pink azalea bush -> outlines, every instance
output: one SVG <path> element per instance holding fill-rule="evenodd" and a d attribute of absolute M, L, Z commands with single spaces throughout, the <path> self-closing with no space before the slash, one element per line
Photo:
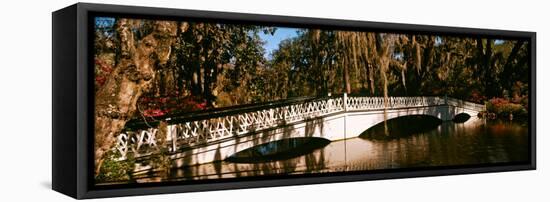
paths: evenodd
<path fill-rule="evenodd" d="M 493 113 L 494 113 L 499 117 L 507 117 L 511 114 L 514 116 L 526 116 L 527 114 L 527 107 L 519 103 L 514 103 L 509 100 L 510 99 L 500 98 L 493 98 L 486 102 L 487 111 Z"/>

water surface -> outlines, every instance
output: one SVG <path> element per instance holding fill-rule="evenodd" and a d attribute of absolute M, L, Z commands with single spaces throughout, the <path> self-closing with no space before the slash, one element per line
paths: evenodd
<path fill-rule="evenodd" d="M 308 146 L 304 146 L 303 138 L 295 142 L 283 142 L 263 145 L 237 155 L 237 157 L 245 157 L 247 153 L 257 155 L 266 154 L 266 158 L 249 162 L 245 160 L 233 161 L 224 161 L 177 169 L 171 171 L 167 180 L 172 181 L 206 179 L 231 178 L 285 174 L 319 173 L 328 172 L 376 170 L 384 169 L 430 167 L 437 166 L 469 165 L 508 162 L 523 162 L 528 160 L 528 125 L 513 122 L 495 121 L 488 121 L 474 118 L 463 123 L 458 123 L 451 121 L 443 122 L 431 129 L 410 134 L 402 135 L 408 124 L 397 127 L 393 124 L 389 124 L 393 133 L 401 135 L 390 138 L 371 138 L 363 136 L 344 140 L 329 142 L 321 142 L 318 149 L 312 149 L 318 140 L 314 141 Z M 279 152 L 276 148 L 280 148 L 283 157 L 275 155 Z M 290 146 L 300 146 L 294 149 Z"/>

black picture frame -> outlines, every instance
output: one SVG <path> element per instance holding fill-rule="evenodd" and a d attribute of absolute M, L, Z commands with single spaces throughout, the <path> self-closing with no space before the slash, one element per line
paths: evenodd
<path fill-rule="evenodd" d="M 161 8 L 81 3 L 78 3 L 52 13 L 52 89 L 52 149 L 52 189 L 78 199 L 121 196 L 188 192 L 216 190 L 327 183 L 432 176 L 527 170 L 536 170 L 536 32 L 530 32 L 482 29 L 390 23 L 280 16 Z M 511 39 L 524 39 L 530 42 L 530 94 L 529 104 L 530 114 L 529 125 L 530 161 L 519 164 L 491 164 L 472 167 L 468 166 L 437 167 L 426 169 L 397 169 L 389 171 L 380 171 L 353 173 L 335 173 L 319 175 L 301 175 L 297 177 L 281 178 L 260 177 L 255 179 L 210 181 L 206 183 L 183 183 L 143 184 L 102 188 L 93 185 L 93 133 L 94 96 L 93 69 L 91 63 L 93 58 L 90 33 L 90 28 L 92 17 L 101 14 L 146 18 L 173 19 L 194 19 L 205 21 L 248 23 L 266 25 L 281 25 L 293 27 L 319 27 L 331 29 L 389 32 L 412 32 L 422 34 L 440 34 L 462 36 L 475 36 Z"/>

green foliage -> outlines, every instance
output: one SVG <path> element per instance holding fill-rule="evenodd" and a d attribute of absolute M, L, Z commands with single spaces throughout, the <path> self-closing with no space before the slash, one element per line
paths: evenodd
<path fill-rule="evenodd" d="M 167 148 L 160 148 L 158 152 L 154 152 L 150 157 L 151 161 L 150 162 L 153 168 L 158 168 L 159 170 L 160 177 L 164 179 L 168 178 L 170 174 L 171 170 L 172 161 L 170 157 L 169 152 Z"/>
<path fill-rule="evenodd" d="M 135 165 L 135 160 L 132 156 L 128 156 L 127 160 L 121 161 L 117 160 L 120 156 L 119 152 L 111 151 L 104 156 L 103 164 L 102 162 L 99 174 L 95 177 L 96 183 L 120 182 L 121 181 L 132 181 L 132 173 L 134 169 Z"/>
<path fill-rule="evenodd" d="M 514 91 L 515 85 L 508 85 L 515 82 L 528 83 L 528 68 L 526 64 L 527 48 L 522 41 L 506 41 L 495 44 L 496 40 L 439 36 L 386 34 L 337 31 L 313 30 L 303 30 L 299 36 L 283 42 L 273 55 L 273 60 L 269 62 L 273 69 L 282 66 L 287 68 L 289 81 L 287 91 L 278 91 L 287 94 L 272 97 L 282 97 L 322 95 L 328 93 L 340 93 L 345 91 L 344 84 L 349 83 L 351 92 L 369 95 L 380 96 L 386 87 L 389 95 L 413 96 L 418 95 L 447 95 L 478 102 L 484 101 L 487 97 L 502 96 L 507 92 Z M 382 65 L 388 56 L 390 61 L 388 68 Z M 525 95 L 528 91 L 520 91 L 519 96 Z M 349 81 L 344 78 L 347 71 Z M 283 67 L 278 71 L 286 71 Z"/>

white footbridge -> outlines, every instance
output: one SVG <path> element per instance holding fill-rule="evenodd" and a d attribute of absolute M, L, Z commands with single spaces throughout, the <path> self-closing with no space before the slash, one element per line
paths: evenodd
<path fill-rule="evenodd" d="M 238 152 L 263 144 L 288 138 L 311 137 L 324 138 L 331 141 L 357 137 L 371 127 L 386 120 L 403 116 L 418 115 L 427 115 L 439 118 L 444 121 L 452 120 L 458 114 L 465 113 L 476 119 L 480 111 L 485 111 L 484 105 L 474 103 L 446 97 L 371 97 L 356 97 L 344 95 L 340 96 L 306 99 L 255 106 L 240 107 L 222 110 L 216 110 L 194 115 L 166 118 L 162 119 L 164 128 L 160 128 L 158 124 L 151 123 L 143 124 L 137 129 L 124 130 L 117 138 L 115 149 L 121 156 L 120 160 L 124 160 L 129 155 L 139 158 L 146 158 L 155 152 L 161 147 L 168 152 L 173 167 L 189 166 L 223 160 Z M 150 169 L 145 167 L 135 168 L 139 170 Z"/>

